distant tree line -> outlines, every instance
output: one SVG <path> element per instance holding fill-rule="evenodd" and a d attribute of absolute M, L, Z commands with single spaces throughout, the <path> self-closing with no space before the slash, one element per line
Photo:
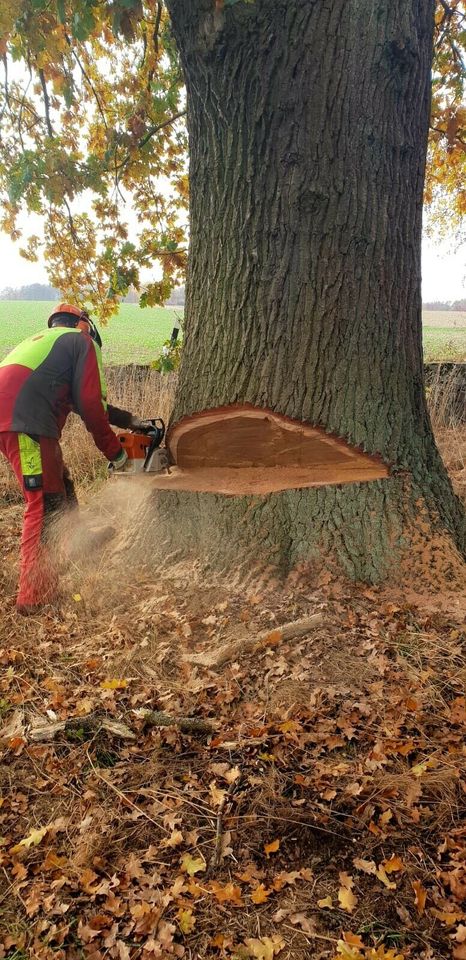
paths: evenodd
<path fill-rule="evenodd" d="M 0 300 L 14 301 L 19 300 L 52 301 L 61 299 L 60 291 L 49 285 L 36 283 L 17 288 L 7 287 L 0 292 Z M 466 299 L 451 301 L 436 301 L 423 303 L 423 309 L 431 311 L 466 311 Z M 174 289 L 166 302 L 166 306 L 184 306 L 185 300 L 185 285 Z M 132 288 L 121 302 L 135 303 L 139 301 L 140 292 Z"/>
<path fill-rule="evenodd" d="M 55 301 L 61 299 L 61 293 L 57 289 L 50 285 L 46 284 L 34 283 L 35 284 L 25 285 L 18 288 L 7 287 L 0 291 L 0 300 L 5 301 Z M 174 289 L 166 305 L 183 306 L 185 301 L 185 287 L 181 286 Z M 123 298 L 122 302 L 131 303 L 138 303 L 141 292 L 131 288 L 127 295 Z"/>
<path fill-rule="evenodd" d="M 185 287 L 184 285 L 174 289 L 166 303 L 167 306 L 184 306 L 185 302 Z"/>
<path fill-rule="evenodd" d="M 455 301 L 436 301 L 423 303 L 423 309 L 431 311 L 466 311 L 466 299 L 462 299 Z"/>
<path fill-rule="evenodd" d="M 18 288 L 6 287 L 0 293 L 0 300 L 14 301 L 21 300 L 46 301 L 51 301 L 58 300 L 60 296 L 60 292 L 53 287 L 46 284 L 35 283 L 28 285 L 22 286 Z"/>

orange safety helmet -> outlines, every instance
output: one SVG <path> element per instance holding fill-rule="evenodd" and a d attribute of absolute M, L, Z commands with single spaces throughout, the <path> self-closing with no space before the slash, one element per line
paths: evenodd
<path fill-rule="evenodd" d="M 62 302 L 53 310 L 48 319 L 48 327 L 50 328 L 63 325 L 86 331 L 101 348 L 102 342 L 99 332 L 87 312 L 71 304 Z"/>

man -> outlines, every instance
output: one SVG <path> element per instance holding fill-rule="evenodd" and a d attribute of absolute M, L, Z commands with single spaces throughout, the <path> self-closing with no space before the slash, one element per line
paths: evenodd
<path fill-rule="evenodd" d="M 17 612 L 28 615 L 55 599 L 57 588 L 57 569 L 46 543 L 51 518 L 65 507 L 77 505 L 73 483 L 64 462 L 59 442 L 64 424 L 71 410 L 79 414 L 98 448 L 117 470 L 124 468 L 127 455 L 109 424 L 125 429 L 142 429 L 145 423 L 127 411 L 107 405 L 105 380 L 102 367 L 100 335 L 86 312 L 71 304 L 61 303 L 54 310 L 48 320 L 48 329 L 22 342 L 0 364 L 0 450 L 10 462 L 26 500 L 21 546 L 21 557 Z"/>

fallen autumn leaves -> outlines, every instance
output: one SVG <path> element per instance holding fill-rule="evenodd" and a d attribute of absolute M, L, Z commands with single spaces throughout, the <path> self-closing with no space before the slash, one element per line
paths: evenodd
<path fill-rule="evenodd" d="M 0 708 L 3 718 L 0 818 L 0 931 L 0 957 L 46 960 L 148 960 L 173 957 L 274 960 L 345 957 L 349 960 L 465 959 L 465 827 L 466 790 L 464 736 L 466 721 L 464 635 L 455 621 L 386 600 L 375 591 L 343 591 L 341 585 L 323 584 L 312 597 L 298 581 L 283 590 L 263 587 L 245 597 L 224 584 L 200 581 L 193 570 L 175 569 L 156 583 L 143 579 L 112 616 L 72 602 L 62 620 L 47 616 L 14 627 L 6 607 L 2 619 Z M 237 658 L 215 667 L 220 640 L 248 631 L 252 639 L 319 612 L 321 623 L 301 638 L 237 651 Z M 216 727 L 215 734 L 147 726 L 143 711 L 197 718 Z M 65 725 L 52 742 L 33 742 L 26 732 L 29 722 Z M 10 726 L 18 710 L 24 726 Z M 122 737 L 122 723 L 136 739 Z M 194 662 L 204 656 L 211 667 Z"/>

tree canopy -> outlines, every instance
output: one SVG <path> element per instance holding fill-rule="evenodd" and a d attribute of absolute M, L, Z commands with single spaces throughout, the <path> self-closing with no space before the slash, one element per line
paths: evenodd
<path fill-rule="evenodd" d="M 183 277 L 187 254 L 188 146 L 184 121 L 185 96 L 181 69 L 165 3 L 159 0 L 2 0 L 0 7 L 0 55 L 4 69 L 0 85 L 0 195 L 4 211 L 0 225 L 15 240 L 21 239 L 21 251 L 27 259 L 45 258 L 51 283 L 68 296 L 86 301 L 103 321 L 109 317 L 130 286 L 139 287 L 142 268 L 158 266 L 159 278 L 145 286 L 141 305 L 165 302 L 171 290 Z M 466 67 L 466 0 L 437 0 L 435 17 L 433 93 L 426 194 L 436 224 L 443 230 L 460 229 L 466 213 L 466 107 L 464 99 Z M 211 0 L 216 8 L 255 0 Z M 39 228 L 34 229 L 32 215 L 37 215 Z"/>

